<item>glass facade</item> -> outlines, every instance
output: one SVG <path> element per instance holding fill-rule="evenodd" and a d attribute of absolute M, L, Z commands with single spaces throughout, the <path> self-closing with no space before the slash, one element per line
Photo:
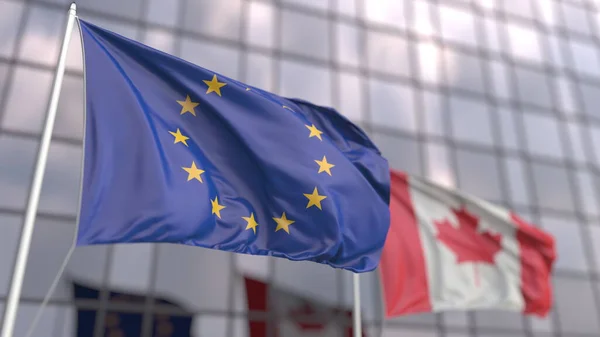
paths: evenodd
<path fill-rule="evenodd" d="M 557 237 L 558 258 L 553 278 L 555 298 L 552 314 L 546 320 L 503 311 L 452 312 L 420 315 L 384 320 L 377 272 L 361 276 L 364 325 L 368 336 L 445 337 L 566 336 L 591 337 L 600 335 L 600 0 L 199 0 L 79 0 L 77 13 L 86 20 L 197 64 L 264 89 L 334 107 L 368 131 L 393 167 L 455 187 L 512 209 Z M 35 336 L 74 336 L 76 312 L 71 286 L 73 279 L 102 289 L 99 297 L 84 304 L 96 312 L 97 322 L 103 322 L 115 305 L 109 301 L 108 290 L 128 291 L 145 296 L 143 301 L 129 305 L 126 310 L 143 314 L 142 336 L 151 336 L 152 317 L 175 309 L 159 305 L 157 298 L 168 298 L 194 314 L 194 336 L 249 336 L 248 320 L 273 322 L 283 313 L 272 310 L 267 314 L 248 309 L 242 275 L 251 275 L 292 293 L 335 307 L 352 308 L 352 274 L 320 265 L 240 255 L 183 246 L 140 244 L 78 248 L 40 321 Z M 29 186 L 67 14 L 67 0 L 0 0 L 0 265 L 0 311 L 6 298 Z M 76 31 L 69 50 L 66 73 L 23 290 L 15 336 L 23 336 L 53 280 L 73 240 L 79 186 L 83 124 L 83 82 L 79 35 Z M 96 324 L 93 337 L 108 336 L 105 324 Z"/>

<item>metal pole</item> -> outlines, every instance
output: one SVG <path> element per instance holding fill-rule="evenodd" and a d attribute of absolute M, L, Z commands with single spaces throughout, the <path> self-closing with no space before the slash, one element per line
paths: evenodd
<path fill-rule="evenodd" d="M 27 206 L 15 263 L 5 310 L 1 337 L 12 337 L 15 323 L 18 306 L 31 243 L 39 201 L 52 134 L 62 85 L 68 48 L 76 15 L 76 4 L 72 3 L 69 9 L 69 15 L 54 80 L 52 92 L 48 108 L 35 168 L 33 179 L 29 194 L 29 198 Z"/>
<path fill-rule="evenodd" d="M 362 337 L 362 324 L 361 315 L 360 292 L 360 282 L 359 278 L 360 274 L 354 272 L 353 277 L 353 296 L 354 300 L 353 321 L 353 325 L 354 337 Z"/>

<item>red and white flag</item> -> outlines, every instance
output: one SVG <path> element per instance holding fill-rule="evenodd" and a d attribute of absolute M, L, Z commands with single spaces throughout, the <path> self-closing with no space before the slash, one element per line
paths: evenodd
<path fill-rule="evenodd" d="M 473 309 L 503 309 L 544 316 L 549 312 L 552 300 L 552 291 L 550 277 L 552 266 L 556 256 L 554 240 L 552 236 L 518 218 L 515 214 L 484 201 L 412 176 L 391 171 L 391 196 L 390 200 L 391 222 L 381 259 L 380 266 L 387 317 L 413 313 Z"/>
<path fill-rule="evenodd" d="M 353 337 L 352 318 L 352 310 L 337 308 L 282 290 L 256 279 L 244 277 L 248 307 L 250 311 L 277 313 L 278 317 L 277 322 L 274 326 L 271 335 L 267 331 L 268 327 L 266 321 L 249 321 L 249 337 L 265 337 L 269 336 L 278 337 Z M 364 330 L 362 336 L 366 337 Z"/>

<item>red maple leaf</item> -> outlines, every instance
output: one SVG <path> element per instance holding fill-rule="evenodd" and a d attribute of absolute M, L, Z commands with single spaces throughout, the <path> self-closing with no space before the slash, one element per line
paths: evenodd
<path fill-rule="evenodd" d="M 494 257 L 502 248 L 500 234 L 493 234 L 487 231 L 477 231 L 479 219 L 474 215 L 466 210 L 464 206 L 457 210 L 452 208 L 452 210 L 458 220 L 458 227 L 453 226 L 447 219 L 440 221 L 433 221 L 438 231 L 436 236 L 438 240 L 442 242 L 456 254 L 457 263 L 472 262 L 477 263 L 494 264 Z M 480 282 L 475 268 L 476 284 Z"/>

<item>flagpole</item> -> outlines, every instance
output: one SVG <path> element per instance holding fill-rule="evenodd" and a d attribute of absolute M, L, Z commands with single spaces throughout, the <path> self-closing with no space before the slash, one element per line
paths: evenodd
<path fill-rule="evenodd" d="M 1 337 L 12 337 L 13 333 L 22 286 L 32 239 L 35 222 L 50 144 L 64 75 L 68 48 L 76 15 L 76 4 L 72 3 L 69 9 L 69 14 L 54 80 L 52 92 L 49 105 L 47 111 L 45 123 L 40 144 L 32 183 L 30 189 L 28 202 L 25 215 L 19 244 L 4 315 Z"/>
<path fill-rule="evenodd" d="M 360 284 L 359 273 L 353 273 L 353 296 L 354 300 L 353 321 L 353 325 L 354 337 L 362 337 L 362 324 L 361 315 L 360 292 Z"/>

